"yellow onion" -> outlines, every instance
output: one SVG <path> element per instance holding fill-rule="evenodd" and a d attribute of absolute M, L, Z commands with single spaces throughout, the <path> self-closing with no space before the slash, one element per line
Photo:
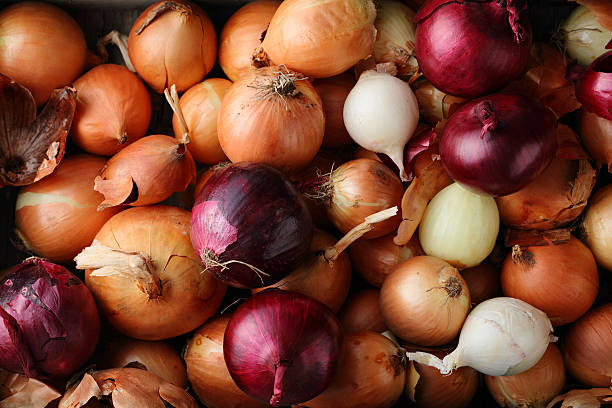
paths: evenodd
<path fill-rule="evenodd" d="M 415 82 L 413 90 L 418 102 L 420 117 L 429 124 L 434 125 L 443 120 L 448 118 L 452 112 L 453 105 L 459 106 L 466 99 L 447 94 L 435 88 L 433 84 L 424 78 Z"/>
<path fill-rule="evenodd" d="M 367 289 L 356 293 L 349 297 L 339 314 L 339 318 L 342 326 L 345 333 L 357 332 L 365 330 L 379 332 L 383 332 L 387 330 L 383 320 L 379 305 L 380 291 L 376 289 Z"/>
<path fill-rule="evenodd" d="M 608 185 L 595 192 L 589 201 L 588 205 L 583 218 L 582 225 L 583 239 L 593 254 L 598 265 L 608 271 L 612 271 L 612 185 Z"/>
<path fill-rule="evenodd" d="M 343 119 L 343 108 L 345 100 L 356 82 L 354 76 L 349 73 L 344 73 L 340 75 L 328 78 L 319 79 L 313 82 L 315 89 L 321 98 L 325 117 L 325 132 L 322 146 L 330 148 L 336 148 L 350 145 L 353 141 L 347 131 Z"/>
<path fill-rule="evenodd" d="M 612 121 L 601 117 L 595 114 L 589 112 L 584 109 L 580 109 L 577 121 L 578 127 L 582 142 L 585 148 L 592 157 L 600 163 L 606 164 L 609 173 L 612 168 Z"/>
<path fill-rule="evenodd" d="M 502 293 L 500 281 L 500 270 L 490 262 L 486 261 L 473 267 L 462 270 L 461 274 L 468 286 L 472 307 L 486 300 L 496 297 L 501 296 Z"/>
<path fill-rule="evenodd" d="M 591 64 L 595 59 L 606 52 L 606 46 L 612 39 L 612 32 L 602 26 L 597 20 L 596 16 L 591 10 L 584 6 L 579 6 L 570 15 L 564 23 L 561 29 L 561 33 L 564 39 L 564 44 L 566 52 L 571 58 L 576 59 L 579 64 L 587 66 Z"/>

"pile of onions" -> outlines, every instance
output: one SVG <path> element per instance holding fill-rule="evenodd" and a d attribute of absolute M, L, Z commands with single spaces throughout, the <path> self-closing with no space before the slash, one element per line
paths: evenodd
<path fill-rule="evenodd" d="M 461 275 L 466 282 L 469 290 L 470 298 L 472 305 L 476 305 L 486 300 L 496 297 L 501 296 L 502 292 L 500 281 L 500 272 L 498 268 L 494 266 L 491 262 L 486 261 L 473 267 L 462 270 Z"/>
<path fill-rule="evenodd" d="M 56 265 L 39 258 L 32 257 L 15 267 L 0 283 L 0 368 L 38 378 L 61 378 L 69 376 L 87 361 L 95 349 L 100 331 L 100 322 L 95 302 L 88 288 L 75 276 L 62 266 Z"/>
<path fill-rule="evenodd" d="M 216 171 L 205 184 L 193 207 L 191 221 L 191 239 L 197 256 L 210 274 L 233 286 L 248 288 L 261 287 L 275 283 L 287 275 L 305 259 L 311 243 L 312 233 L 312 222 L 307 208 L 298 191 L 281 172 L 265 164 L 242 162 L 229 165 Z"/>
<path fill-rule="evenodd" d="M 232 315 L 225 331 L 223 346 L 224 357 L 230 374 L 240 389 L 261 401 L 266 402 L 273 406 L 282 406 L 300 403 L 315 397 L 328 387 L 335 374 L 342 341 L 342 333 L 340 325 L 334 314 L 325 306 L 307 296 L 292 292 L 275 289 L 270 289 L 252 296 L 240 305 Z"/>
<path fill-rule="evenodd" d="M 373 152 L 386 154 L 398 168 L 400 177 L 404 181 L 408 181 L 404 166 L 404 147 L 415 131 L 419 120 L 419 111 L 417 99 L 407 83 L 387 73 L 370 70 L 361 74 L 359 80 L 346 99 L 343 110 L 344 123 L 352 139 L 362 147 Z"/>
<path fill-rule="evenodd" d="M 590 311 L 570 327 L 563 340 L 562 349 L 564 358 L 568 372 L 581 383 L 592 386 L 603 387 L 609 387 L 612 380 L 612 344 L 609 339 L 612 331 L 612 304 L 608 303 Z"/>
<path fill-rule="evenodd" d="M 266 163 L 285 171 L 298 170 L 306 166 L 316 155 L 320 147 L 324 136 L 325 122 L 321 100 L 314 88 L 302 75 L 283 66 L 273 66 L 250 71 L 234 82 L 223 99 L 218 116 L 217 128 L 220 145 L 227 156 L 232 162 L 250 161 Z"/>
<path fill-rule="evenodd" d="M 0 72 L 18 82 L 30 90 L 38 106 L 45 103 L 53 90 L 70 84 L 84 69 L 87 51 L 84 34 L 74 19 L 56 6 L 40 2 L 21 2 L 5 8 L 0 13 L 0 37 L 2 41 L 0 48 Z"/>
<path fill-rule="evenodd" d="M 545 407 L 548 402 L 561 393 L 565 383 L 566 377 L 563 359 L 558 347 L 551 343 L 542 357 L 532 368 L 519 374 L 506 376 L 485 376 L 485 383 L 489 391 L 500 407 L 519 408 L 527 406 L 534 407 Z"/>
<path fill-rule="evenodd" d="M 129 57 L 137 72 L 150 87 L 159 93 L 174 84 L 179 92 L 183 92 L 204 78 L 216 63 L 217 41 L 214 27 L 207 14 L 196 4 L 187 0 L 161 0 L 149 6 L 135 21 L 129 35 L 128 45 Z"/>
<path fill-rule="evenodd" d="M 462 269 L 478 265 L 489 255 L 495 246 L 500 224 L 498 211 L 494 198 L 476 194 L 467 190 L 457 183 L 453 183 L 438 193 L 427 206 L 419 228 L 419 239 L 425 254 L 443 259 L 450 264 Z"/>
<path fill-rule="evenodd" d="M 313 82 L 314 87 L 321 99 L 325 118 L 325 132 L 322 147 L 335 148 L 346 146 L 351 144 L 352 140 L 346 128 L 343 118 L 343 107 L 346 99 L 355 84 L 355 79 L 353 75 L 349 73 L 345 73 L 329 78 L 319 79 Z"/>
<path fill-rule="evenodd" d="M 612 186 L 608 185 L 598 190 L 590 199 L 582 223 L 582 234 L 585 242 L 592 252 L 599 266 L 611 272 L 612 270 Z"/>
<path fill-rule="evenodd" d="M 384 332 L 388 329 L 385 324 L 379 307 L 380 297 L 380 291 L 376 289 L 365 289 L 350 296 L 339 314 L 339 319 L 345 333 L 352 333 L 362 331 Z"/>
<path fill-rule="evenodd" d="M 105 222 L 122 209 L 121 207 L 108 208 L 103 211 L 96 211 L 97 206 L 103 201 L 103 196 L 93 190 L 93 181 L 105 162 L 104 158 L 88 155 L 74 155 L 63 161 L 51 175 L 20 190 L 16 203 L 15 214 L 16 233 L 28 250 L 53 262 L 69 262 L 85 247 L 91 243 L 94 237 Z"/>
<path fill-rule="evenodd" d="M 164 206 L 130 208 L 112 217 L 97 234 L 91 246 L 84 249 L 75 259 L 77 268 L 85 270 L 85 279 L 96 300 L 101 312 L 116 329 L 131 337 L 144 340 L 160 340 L 180 335 L 195 329 L 215 313 L 225 295 L 226 287 L 221 282 L 202 272 L 198 259 L 189 239 L 190 213 L 174 207 Z"/>
<path fill-rule="evenodd" d="M 144 136 L 149 126 L 152 110 L 149 92 L 139 78 L 125 67 L 112 64 L 104 64 L 93 68 L 74 82 L 74 86 L 78 93 L 77 106 L 71 130 L 71 138 L 80 147 L 89 153 L 108 156 L 113 155 L 126 146 Z"/>
<path fill-rule="evenodd" d="M 582 142 L 585 148 L 592 157 L 600 163 L 605 164 L 609 173 L 612 169 L 612 121 L 603 118 L 584 109 L 581 109 L 578 114 L 577 123 Z"/>
<path fill-rule="evenodd" d="M 443 92 L 464 97 L 473 98 L 495 91 L 520 75 L 526 66 L 531 45 L 531 28 L 524 2 L 519 0 L 498 1 L 494 0 L 457 2 L 453 0 L 429 0 L 420 8 L 415 17 L 417 25 L 416 38 L 416 49 L 419 65 L 425 77 Z"/>
<path fill-rule="evenodd" d="M 271 20 L 261 46 L 254 55 L 255 62 L 261 64 L 272 63 L 286 66 L 307 76 L 317 78 L 323 78 L 337 75 L 349 69 L 359 61 L 368 57 L 372 54 L 376 31 L 373 23 L 376 17 L 376 9 L 373 0 L 353 0 L 327 1 L 314 3 L 310 0 L 289 0 L 282 3 Z"/>
<path fill-rule="evenodd" d="M 501 284 L 504 295 L 520 299 L 545 312 L 555 327 L 575 321 L 591 307 L 597 295 L 599 287 L 599 279 L 597 265 L 589 248 L 576 238 L 572 236 L 568 242 L 561 244 L 529 247 L 525 249 L 515 246 L 504 262 L 501 275 Z"/>
<path fill-rule="evenodd" d="M 440 143 L 440 156 L 445 169 L 454 180 L 471 189 L 482 194 L 501 196 L 513 193 L 524 187 L 546 169 L 553 158 L 557 147 L 554 115 L 535 100 L 519 94 L 505 93 L 498 93 L 468 102 L 462 106 L 450 117 L 444 129 Z M 452 5 L 444 8 L 461 7 Z"/>
<path fill-rule="evenodd" d="M 612 50 L 597 58 L 580 76 L 575 85 L 576 89 L 576 98 L 581 102 L 584 109 L 601 117 L 608 120 L 612 120 Z"/>
<path fill-rule="evenodd" d="M 422 345 L 433 346 L 443 345 L 451 341 L 457 336 L 470 309 L 470 295 L 466 283 L 459 273 L 457 269 L 440 259 L 429 256 L 418 256 L 409 259 L 397 265 L 389 276 L 385 279 L 380 292 L 380 308 L 386 326 L 397 336 L 409 342 Z"/>
<path fill-rule="evenodd" d="M 225 74 L 232 82 L 238 80 L 240 76 L 251 69 L 251 59 L 254 51 L 260 44 L 271 20 L 276 10 L 282 2 L 274 0 L 256 0 L 246 4 L 235 12 L 226 22 L 220 34 L 219 45 L 219 63 Z"/>
<path fill-rule="evenodd" d="M 602 26 L 597 20 L 596 16 L 591 10 L 584 6 L 579 6 L 568 16 L 560 30 L 560 34 L 564 42 L 564 47 L 565 51 L 570 58 L 574 59 L 580 64 L 586 66 L 590 65 L 595 59 L 607 51 L 606 47 L 612 38 L 612 32 Z"/>
<path fill-rule="evenodd" d="M 434 125 L 450 116 L 453 105 L 458 105 L 464 102 L 465 99 L 445 93 L 436 88 L 432 83 L 424 79 L 421 79 L 414 83 L 414 92 L 418 102 L 420 118 L 430 124 Z"/>

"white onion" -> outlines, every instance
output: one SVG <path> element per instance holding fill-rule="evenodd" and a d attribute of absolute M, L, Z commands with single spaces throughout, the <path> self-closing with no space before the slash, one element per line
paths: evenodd
<path fill-rule="evenodd" d="M 573 11 L 562 26 L 562 33 L 567 54 L 572 58 L 577 60 L 579 64 L 587 66 L 591 64 L 596 58 L 608 51 L 605 47 L 612 39 L 612 32 L 601 26 L 597 20 L 593 12 L 584 6 L 580 6 Z"/>
<path fill-rule="evenodd" d="M 431 200 L 426 209 L 419 228 L 419 237 L 422 248 L 427 255 L 438 257 L 458 268 L 462 269 L 478 265 L 490 254 L 494 247 L 499 230 L 500 223 L 498 210 L 494 198 L 476 194 L 462 187 L 457 183 L 453 183 L 442 190 Z"/>
<path fill-rule="evenodd" d="M 407 353 L 408 359 L 440 369 L 441 374 L 447 374 L 460 367 L 469 366 L 487 375 L 496 376 L 519 374 L 533 367 L 542 357 L 551 341 L 555 341 L 552 324 L 544 312 L 518 299 L 506 297 L 499 297 L 484 301 L 474 308 L 467 318 L 461 331 L 457 348 L 442 360 L 435 356 L 424 352 Z"/>
<path fill-rule="evenodd" d="M 347 97 L 343 109 L 343 117 L 346 128 L 353 140 L 362 147 L 373 152 L 386 154 L 390 157 L 400 170 L 400 177 L 407 182 L 407 178 L 403 163 L 403 154 L 404 146 L 413 135 L 418 123 L 419 115 L 417 99 L 407 83 L 389 74 L 370 70 L 363 73 Z"/>

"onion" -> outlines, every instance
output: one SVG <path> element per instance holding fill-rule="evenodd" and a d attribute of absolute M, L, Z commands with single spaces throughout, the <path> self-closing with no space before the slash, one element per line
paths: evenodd
<path fill-rule="evenodd" d="M 62 266 L 56 265 L 39 258 L 32 257 L 27 259 L 11 271 L 0 283 L 0 368 L 38 378 L 50 377 L 61 378 L 68 376 L 82 366 L 89 358 L 95 349 L 100 330 L 100 322 L 95 302 L 89 290 L 79 279 Z"/>
<path fill-rule="evenodd" d="M 71 132 L 71 138 L 79 147 L 90 153 L 111 156 L 126 146 L 144 136 L 149 126 L 152 110 L 149 92 L 137 76 L 126 68 L 122 66 L 111 64 L 103 64 L 92 69 L 75 81 L 74 86 L 78 93 L 77 106 Z"/>
<path fill-rule="evenodd" d="M 553 327 L 545 313 L 520 300 L 506 297 L 499 297 L 482 302 L 473 309 L 466 319 L 460 334 L 458 346 L 453 352 L 442 359 L 430 354 L 421 352 L 407 353 L 408 359 L 440 369 L 441 374 L 447 374 L 460 367 L 469 366 L 484 374 L 494 376 L 519 374 L 533 367 L 540 359 L 547 349 L 549 342 L 557 340 L 552 335 Z"/>
<path fill-rule="evenodd" d="M 324 133 L 325 120 L 321 100 L 313 87 L 301 74 L 288 70 L 285 66 L 256 69 L 244 75 L 230 87 L 221 104 L 217 125 L 219 140 L 222 149 L 232 162 L 249 161 L 266 163 L 286 171 L 302 169 L 312 160 L 320 148 Z"/>
<path fill-rule="evenodd" d="M 597 191 L 591 198 L 583 218 L 582 225 L 583 238 L 586 244 L 592 252 L 599 266 L 609 271 L 612 271 L 612 234 L 609 232 L 612 231 L 612 186 L 608 185 Z"/>
<path fill-rule="evenodd" d="M 406 366 L 406 360 L 402 349 L 393 342 L 381 334 L 369 331 L 356 332 L 345 335 L 338 364 L 338 369 L 332 382 L 326 390 L 317 397 L 298 406 L 304 408 L 321 408 L 338 407 L 349 408 L 368 407 L 387 408 L 392 407 L 401 395 L 405 384 Z"/>
<path fill-rule="evenodd" d="M 352 139 L 361 146 L 368 150 L 378 153 L 383 153 L 390 157 L 400 171 L 400 177 L 403 181 L 407 181 L 407 177 L 404 167 L 403 158 L 404 146 L 413 135 L 419 119 L 418 103 L 414 94 L 407 83 L 388 74 L 374 71 L 365 71 L 360 77 L 356 85 L 351 91 L 345 101 L 343 112 L 344 123 Z"/>
<path fill-rule="evenodd" d="M 171 1 L 159 1 L 150 5 L 134 22 L 129 35 L 128 46 L 129 56 L 137 72 L 149 86 L 159 93 L 175 84 L 178 92 L 183 92 L 202 80 L 215 64 L 217 45 L 216 33 L 208 15 L 196 4 L 187 0 L 175 0 Z"/>
<path fill-rule="evenodd" d="M 223 349 L 223 337 L 230 317 L 225 315 L 211 320 L 197 330 L 189 341 L 184 352 L 184 356 L 187 367 L 187 372 L 191 386 L 202 403 L 209 408 L 263 408 L 268 406 L 249 396 L 239 389 L 230 375 L 224 360 Z"/>
<path fill-rule="evenodd" d="M 30 90 L 38 107 L 44 104 L 49 98 L 53 90 L 70 84 L 84 69 L 87 50 L 83 32 L 74 19 L 58 7 L 40 2 L 23 2 L 4 8 L 0 13 L 0 37 L 2 41 L 0 48 L 0 72 L 18 82 Z"/>
<path fill-rule="evenodd" d="M 531 42 L 531 28 L 526 10 L 526 4 L 521 0 L 497 1 L 493 0 L 457 2 L 450 0 L 429 0 L 420 8 L 415 17 L 417 25 L 416 38 L 416 52 L 420 67 L 424 75 L 437 88 L 448 94 L 472 98 L 496 91 L 520 75 L 527 63 Z"/>
<path fill-rule="evenodd" d="M 43 408 L 48 406 L 52 401 L 56 400 L 62 396 L 59 392 L 50 386 L 40 381 L 20 374 L 10 373 L 0 369 L 0 405 L 4 408 L 19 408 L 23 407 L 34 408 Z"/>
<path fill-rule="evenodd" d="M 496 297 L 501 296 L 502 293 L 500 281 L 500 272 L 498 268 L 494 266 L 491 262 L 486 261 L 476 266 L 465 269 L 461 271 L 461 275 L 465 280 L 469 290 L 471 304 L 474 306 L 486 300 Z"/>
<path fill-rule="evenodd" d="M 420 117 L 423 120 L 433 125 L 436 124 L 444 119 L 448 119 L 451 114 L 451 109 L 463 103 L 465 99 L 445 93 L 435 88 L 433 84 L 425 79 L 421 79 L 414 83 L 414 92 L 418 102 Z"/>
<path fill-rule="evenodd" d="M 196 161 L 206 164 L 215 164 L 228 160 L 220 145 L 217 132 L 217 116 L 223 99 L 232 83 L 228 80 L 219 78 L 212 78 L 195 85 L 182 95 L 179 102 L 189 133 L 190 143 L 186 146 Z M 175 113 L 173 119 L 173 126 L 175 135 L 180 138 L 182 129 L 179 119 Z"/>
<path fill-rule="evenodd" d="M 546 408 L 560 407 L 561 408 L 594 408 L 605 407 L 605 404 L 612 401 L 612 391 L 608 386 L 607 388 L 579 389 L 570 391 L 553 399 Z M 558 406 L 560 402 L 562 405 Z"/>
<path fill-rule="evenodd" d="M 581 108 L 577 117 L 577 123 L 582 142 L 585 148 L 592 157 L 600 163 L 606 164 L 609 173 L 612 169 L 612 121 L 600 117 Z"/>
<path fill-rule="evenodd" d="M 310 0 L 289 0 L 282 3 L 272 18 L 261 46 L 254 54 L 254 62 L 260 66 L 267 63 L 282 64 L 309 77 L 322 78 L 337 75 L 349 69 L 359 61 L 371 55 L 376 35 L 376 30 L 373 24 L 376 16 L 376 9 L 372 0 L 353 0 L 327 1 L 314 3 Z"/>
<path fill-rule="evenodd" d="M 297 191 L 283 174 L 267 165 L 244 162 L 227 166 L 217 171 L 204 186 L 194 205 L 191 221 L 191 237 L 195 251 L 209 273 L 232 286 L 251 288 L 269 285 L 278 281 L 291 272 L 307 255 L 312 235 L 312 221 L 305 204 Z"/>
<path fill-rule="evenodd" d="M 572 236 L 567 243 L 553 245 L 529 247 L 525 249 L 515 246 L 505 261 L 502 269 L 501 282 L 504 295 L 521 299 L 546 313 L 553 325 L 558 326 L 575 321 L 589 309 L 595 300 L 599 287 L 599 280 L 596 262 L 590 250 L 578 239 Z"/>
<path fill-rule="evenodd" d="M 338 320 L 328 308 L 307 296 L 292 292 L 270 289 L 253 296 L 240 305 L 232 315 L 225 331 L 223 346 L 225 361 L 231 376 L 239 387 L 248 394 L 273 406 L 296 404 L 311 399 L 319 394 L 329 385 L 335 373 L 342 340 L 342 332 Z"/>
<path fill-rule="evenodd" d="M 427 255 L 436 256 L 457 267 L 463 269 L 478 265 L 491 253 L 495 245 L 499 229 L 499 216 L 495 200 L 491 197 L 479 195 L 467 190 L 457 183 L 453 183 L 438 193 L 427 206 L 419 228 L 419 237 L 423 250 Z"/>
<path fill-rule="evenodd" d="M 387 330 L 379 307 L 380 291 L 376 289 L 366 289 L 351 295 L 340 312 L 339 319 L 345 333 L 351 333 L 365 331 L 383 332 Z"/>
<path fill-rule="evenodd" d="M 565 21 L 562 26 L 559 33 L 564 41 L 564 47 L 565 51 L 571 58 L 576 60 L 579 64 L 587 66 L 591 64 L 595 59 L 606 52 L 606 46 L 612 39 L 612 32 L 605 28 L 597 21 L 596 16 L 590 9 L 584 6 L 580 6 L 575 8 Z"/>
<path fill-rule="evenodd" d="M 392 271 L 395 266 L 403 261 L 413 257 L 425 254 L 416 235 L 405 245 L 399 246 L 393 243 L 393 234 L 389 234 L 375 239 L 359 239 L 348 248 L 354 270 L 368 283 L 377 287 L 381 287 L 385 279 Z"/>
<path fill-rule="evenodd" d="M 555 396 L 559 395 L 564 386 L 566 377 L 563 359 L 557 345 L 549 344 L 547 350 L 538 362 L 532 368 L 517 375 L 503 376 L 485 376 L 485 383 L 489 391 L 499 406 L 508 408 L 537 407 L 544 408 Z"/>
<path fill-rule="evenodd" d="M 345 73 L 340 75 L 323 79 L 319 79 L 313 82 L 314 87 L 321 99 L 325 118 L 325 132 L 322 144 L 323 147 L 334 148 L 348 146 L 353 142 L 345 126 L 343 118 L 343 109 L 345 101 L 351 90 L 355 84 L 355 77 L 349 73 Z"/>
<path fill-rule="evenodd" d="M 590 311 L 570 327 L 563 340 L 562 349 L 564 358 L 568 372 L 581 383 L 592 386 L 608 387 L 612 379 L 612 344 L 609 340 L 612 329 L 612 304 L 608 303 Z"/>
<path fill-rule="evenodd" d="M 207 274 L 203 274 L 189 237 L 189 212 L 173 207 L 161 206 L 131 208 L 116 215 L 107 222 L 97 234 L 91 246 L 84 249 L 75 259 L 77 268 L 86 270 L 85 281 L 95 297 L 101 312 L 115 328 L 125 335 L 143 340 L 159 340 L 177 336 L 195 329 L 215 313 L 223 298 L 226 290 L 225 285 Z"/>
<path fill-rule="evenodd" d="M 64 160 L 51 175 L 22 189 L 17 197 L 15 217 L 16 233 L 28 250 L 53 262 L 69 263 L 84 247 L 90 244 L 94 237 L 105 222 L 123 208 L 115 207 L 96 212 L 96 207 L 102 202 L 103 196 L 93 190 L 93 180 L 105 163 L 104 158 L 88 155 L 75 155 Z"/>
<path fill-rule="evenodd" d="M 605 119 L 612 120 L 612 51 L 611 51 L 597 58 L 581 75 L 576 83 L 576 98 L 581 102 L 584 109 Z"/>
<path fill-rule="evenodd" d="M 232 82 L 237 81 L 241 75 L 247 72 L 252 68 L 251 63 L 251 58 L 254 51 L 260 44 L 271 20 L 275 12 L 281 3 L 280 1 L 270 0 L 257 0 L 246 4 L 239 9 L 227 20 L 221 32 L 219 42 L 219 63 L 225 74 Z"/>
<path fill-rule="evenodd" d="M 457 336 L 470 309 L 470 295 L 466 284 L 457 269 L 440 259 L 428 256 L 417 256 L 402 262 L 397 265 L 383 283 L 380 293 L 380 307 L 386 326 L 397 336 L 412 343 L 430 346 L 442 345 L 450 342 Z"/>

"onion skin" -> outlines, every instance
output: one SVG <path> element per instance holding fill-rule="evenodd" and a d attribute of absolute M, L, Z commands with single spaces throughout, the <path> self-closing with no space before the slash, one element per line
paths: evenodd
<path fill-rule="evenodd" d="M 566 377 L 563 359 L 558 347 L 551 343 L 542 357 L 532 368 L 517 375 L 505 376 L 485 376 L 485 383 L 492 396 L 500 407 L 515 408 L 521 408 L 527 406 L 535 408 L 546 408 L 547 404 L 556 396 L 560 394 L 565 384 Z"/>
<path fill-rule="evenodd" d="M 26 407 L 33 408 L 46 407 L 53 401 L 61 397 L 63 395 L 50 386 L 40 381 L 33 378 L 29 378 L 24 375 L 12 373 L 0 369 L 0 405 L 4 408 L 15 408 Z"/>
<path fill-rule="evenodd" d="M 71 129 L 71 139 L 80 147 L 87 152 L 98 155 L 111 156 L 126 146 L 144 136 L 149 126 L 152 110 L 149 92 L 139 78 L 125 67 L 113 64 L 104 64 L 93 68 L 75 81 L 74 86 L 78 93 L 77 106 Z"/>
<path fill-rule="evenodd" d="M 608 271 L 612 271 L 612 253 L 610 250 L 612 247 L 612 236 L 610 232 L 612 228 L 612 186 L 608 185 L 596 191 L 590 199 L 589 203 L 582 222 L 582 233 L 584 241 L 592 252 L 599 266 Z"/>
<path fill-rule="evenodd" d="M 367 289 L 356 293 L 349 297 L 346 303 L 340 312 L 339 316 L 341 324 L 345 333 L 350 333 L 364 331 L 372 331 L 381 333 L 387 330 L 379 306 L 380 291 L 375 289 Z"/>
<path fill-rule="evenodd" d="M 582 142 L 585 148 L 592 157 L 600 163 L 605 164 L 609 172 L 612 167 L 612 121 L 600 117 L 581 108 L 577 117 L 577 123 Z"/>
<path fill-rule="evenodd" d="M 561 31 L 564 41 L 564 50 L 570 58 L 574 59 L 580 64 L 586 66 L 590 65 L 597 57 L 607 52 L 606 46 L 612 36 L 612 33 L 598 22 L 596 14 L 588 8 L 584 6 L 580 6 L 573 10 L 563 24 Z M 585 2 L 578 2 L 581 4 Z"/>
<path fill-rule="evenodd" d="M 102 201 L 104 196 L 93 190 L 93 180 L 105 163 L 105 158 L 88 155 L 75 155 L 64 160 L 51 175 L 22 189 L 17 197 L 15 217 L 16 233 L 29 250 L 53 262 L 64 263 L 70 262 L 83 248 L 89 245 L 101 227 L 114 215 L 123 209 L 119 206 L 100 211 L 95 210 Z"/>
<path fill-rule="evenodd" d="M 468 285 L 472 307 L 486 300 L 503 295 L 502 294 L 500 279 L 500 270 L 487 260 L 479 265 L 462 270 L 461 275 Z"/>
<path fill-rule="evenodd" d="M 49 98 L 53 90 L 70 84 L 84 70 L 87 51 L 84 34 L 73 18 L 56 6 L 40 2 L 21 2 L 5 8 L 0 13 L 0 72 L 20 83 L 31 91 L 38 107 L 44 104 Z"/>
<path fill-rule="evenodd" d="M 328 78 L 320 79 L 313 82 L 314 87 L 321 99 L 325 118 L 325 132 L 322 144 L 323 147 L 332 148 L 337 148 L 347 146 L 353 143 L 344 123 L 343 116 L 343 108 L 346 98 L 356 83 L 354 76 L 349 73 L 343 73 L 343 74 Z"/>
<path fill-rule="evenodd" d="M 575 321 L 591 307 L 596 298 L 599 287 L 599 278 L 596 262 L 590 250 L 577 238 L 571 237 L 568 243 L 554 245 L 532 246 L 522 250 L 515 246 L 504 262 L 501 275 L 501 284 L 504 295 L 520 299 L 545 312 L 554 326 L 559 326 Z"/>
<path fill-rule="evenodd" d="M 570 327 L 562 343 L 562 350 L 564 359 L 568 372 L 582 384 L 598 387 L 608 387 L 612 379 L 612 345 L 609 340 L 612 329 L 612 304 L 608 303 L 590 311 Z"/>
<path fill-rule="evenodd" d="M 434 87 L 432 83 L 424 79 L 417 81 L 414 85 L 414 92 L 418 101 L 420 118 L 430 124 L 434 125 L 450 116 L 453 105 L 459 105 L 465 101 L 465 99 L 455 96 L 447 94 Z"/>
<path fill-rule="evenodd" d="M 605 119 L 612 120 L 612 50 L 597 58 L 581 75 L 576 83 L 576 97 L 581 102 L 584 109 Z"/>

